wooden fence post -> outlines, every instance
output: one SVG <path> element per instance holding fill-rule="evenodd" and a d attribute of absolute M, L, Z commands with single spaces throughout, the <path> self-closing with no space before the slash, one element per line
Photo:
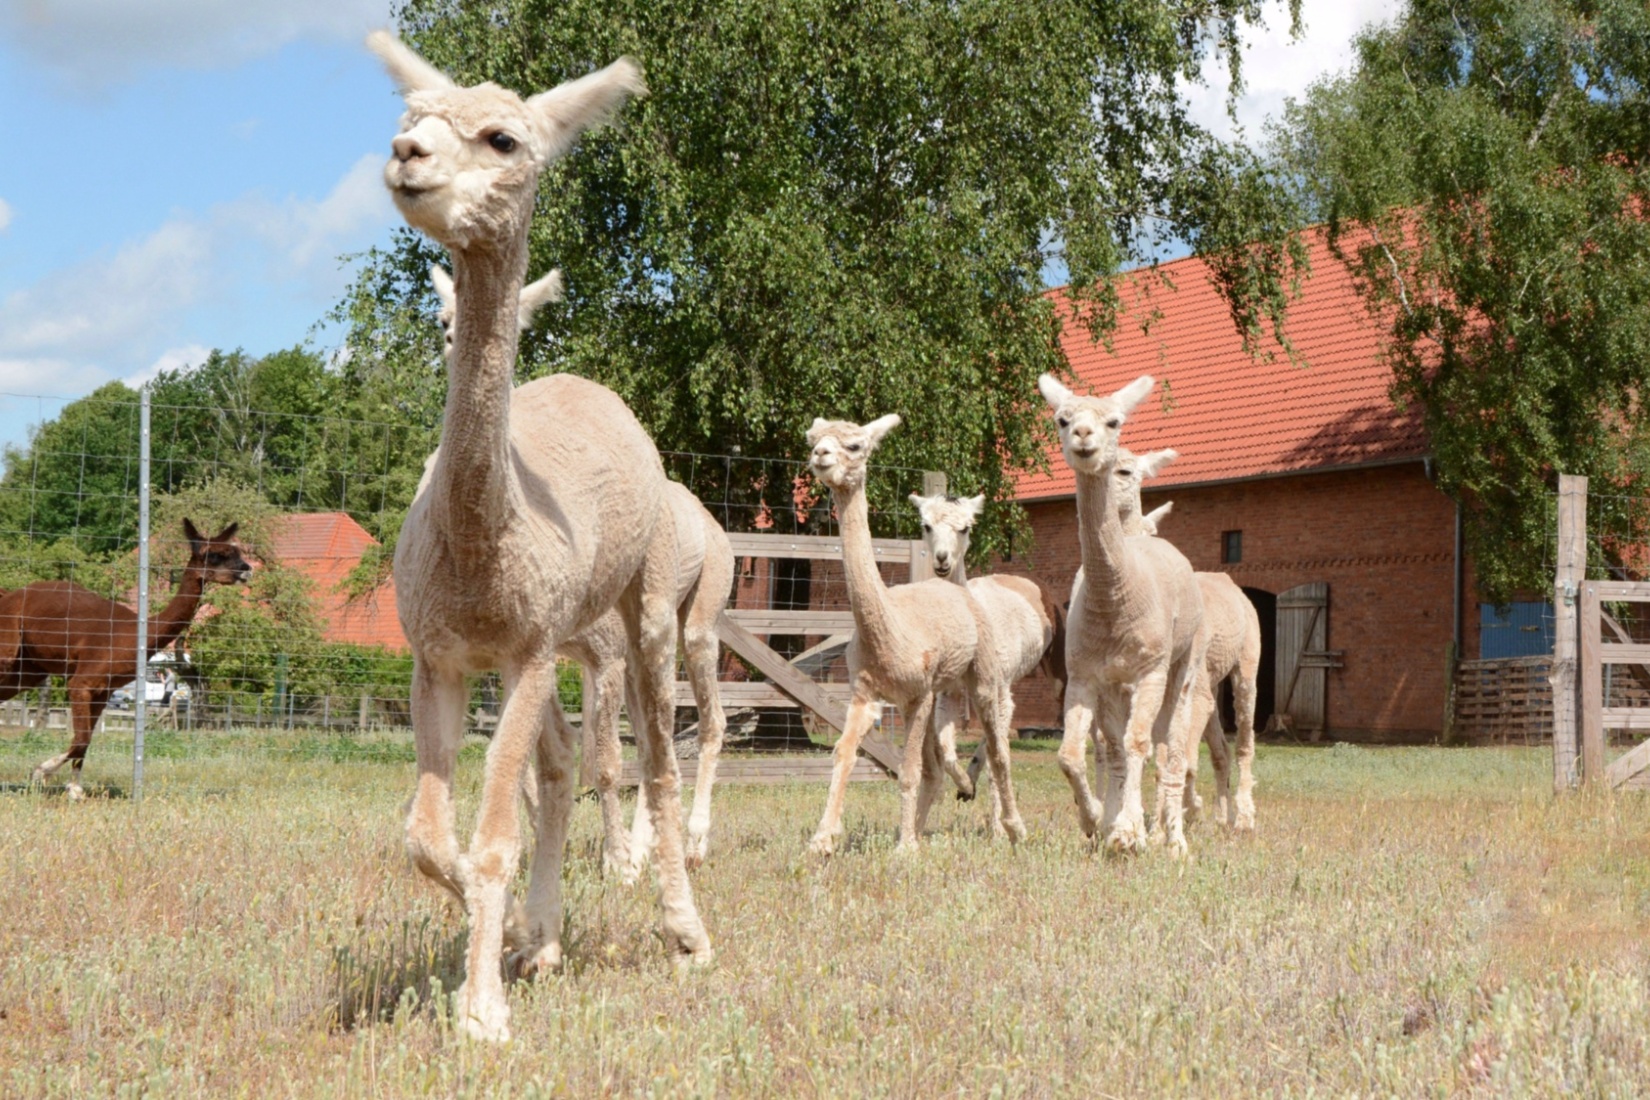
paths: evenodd
<path fill-rule="evenodd" d="M 1577 617 L 1579 674 L 1581 779 L 1584 786 L 1595 786 L 1604 778 L 1603 671 L 1601 650 L 1600 601 L 1596 583 L 1583 581 L 1580 586 L 1579 613 Z"/>
<path fill-rule="evenodd" d="M 1587 478 L 1561 474 L 1559 479 L 1557 559 L 1553 603 L 1555 618 L 1555 647 L 1551 674 L 1553 713 L 1554 788 L 1557 793 L 1573 787 L 1577 775 L 1579 750 L 1578 632 L 1577 613 L 1579 587 L 1586 575 L 1586 506 Z"/>

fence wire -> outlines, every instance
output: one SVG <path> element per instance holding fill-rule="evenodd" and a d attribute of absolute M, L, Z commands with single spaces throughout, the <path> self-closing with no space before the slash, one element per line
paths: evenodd
<path fill-rule="evenodd" d="M 131 390 L 110 388 L 78 400 L 0 394 L 8 403 L 29 402 L 39 418 L 26 443 L 7 446 L 0 482 L 0 589 L 8 593 L 44 582 L 73 585 L 84 601 L 55 621 L 65 645 L 105 645 L 114 619 L 131 616 L 138 588 L 138 545 L 146 539 L 150 554 L 148 611 L 153 629 L 176 630 L 151 661 L 144 685 L 135 683 L 136 647 L 107 655 L 126 671 L 101 720 L 102 729 L 130 728 L 137 694 L 147 699 L 150 729 L 299 729 L 343 735 L 408 729 L 411 656 L 397 621 L 390 564 L 392 547 L 440 428 L 411 419 L 377 421 L 264 409 L 250 396 L 216 405 L 151 403 L 150 463 L 153 520 L 146 533 L 139 518 L 140 406 Z M 828 497 L 800 461 L 667 451 L 661 455 L 670 476 L 690 487 L 726 530 L 835 536 L 838 525 Z M 733 603 L 781 609 L 846 609 L 847 597 L 840 562 L 742 559 L 737 565 Z M 66 685 L 19 669 L 0 673 L 0 728 L 69 731 L 72 720 Z M 905 495 L 923 489 L 922 471 L 874 465 L 868 487 L 874 532 L 881 537 L 915 539 L 921 526 Z M 208 583 L 197 599 L 181 586 L 191 554 L 185 519 L 208 538 L 236 523 L 235 539 L 252 571 L 247 579 Z M 474 730 L 490 730 L 500 703 L 497 677 L 476 680 L 470 717 Z M 563 703 L 579 711 L 580 671 L 569 665 L 561 673 Z M 810 732 L 793 718 L 775 718 L 772 734 L 802 740 Z M 731 653 L 723 654 L 726 679 L 755 678 Z M 801 652 L 820 638 L 775 638 L 780 652 Z M 840 658 L 815 678 L 841 681 L 845 674 Z M 889 584 L 906 580 L 904 566 L 883 567 Z"/>

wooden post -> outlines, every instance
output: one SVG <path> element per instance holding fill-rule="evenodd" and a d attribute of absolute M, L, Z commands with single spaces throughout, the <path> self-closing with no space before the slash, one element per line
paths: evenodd
<path fill-rule="evenodd" d="M 1602 781 L 1604 774 L 1603 681 L 1602 654 L 1600 650 L 1600 603 L 1596 583 L 1582 582 L 1577 623 L 1580 691 L 1580 722 L 1581 778 L 1583 786 L 1593 786 Z"/>
<path fill-rule="evenodd" d="M 948 489 L 948 479 L 946 474 L 942 472 L 924 471 L 923 476 L 923 496 L 942 496 L 946 494 Z"/>
<path fill-rule="evenodd" d="M 1586 478 L 1560 474 L 1559 482 L 1557 559 L 1553 603 L 1555 615 L 1555 647 L 1551 675 L 1553 711 L 1554 792 L 1570 789 L 1576 781 L 1579 757 L 1577 619 L 1578 587 L 1586 576 Z"/>
<path fill-rule="evenodd" d="M 357 728 L 359 733 L 367 732 L 370 707 L 370 694 L 364 690 L 360 696 L 359 703 Z"/>

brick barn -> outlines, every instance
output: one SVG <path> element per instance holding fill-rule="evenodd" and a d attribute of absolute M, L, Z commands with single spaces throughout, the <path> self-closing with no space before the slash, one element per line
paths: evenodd
<path fill-rule="evenodd" d="M 1181 458 L 1146 486 L 1145 509 L 1175 503 L 1160 530 L 1199 570 L 1228 572 L 1255 602 L 1265 637 L 1256 723 L 1287 710 L 1296 729 L 1341 739 L 1410 740 L 1436 737 L 1444 726 L 1450 655 L 1480 656 L 1479 608 L 1461 549 L 1456 505 L 1434 485 L 1419 411 L 1399 411 L 1389 397 L 1390 374 L 1380 357 L 1380 334 L 1341 265 L 1318 240 L 1312 250 L 1312 270 L 1285 326 L 1298 360 L 1268 339 L 1258 359 L 1245 352 L 1225 304 L 1199 259 L 1181 260 L 1124 281 L 1124 310 L 1110 351 L 1069 320 L 1071 306 L 1062 291 L 1051 292 L 1068 317 L 1062 342 L 1081 391 L 1111 392 L 1144 373 L 1165 384 L 1128 419 L 1122 443 L 1136 453 L 1174 446 Z M 1051 473 L 1020 476 L 1016 496 L 1029 513 L 1035 544 L 995 568 L 1031 574 L 1066 594 L 1079 564 L 1073 478 L 1056 445 L 1050 454 Z M 1020 687 L 1016 725 L 1059 725 L 1048 682 L 1034 679 Z"/>

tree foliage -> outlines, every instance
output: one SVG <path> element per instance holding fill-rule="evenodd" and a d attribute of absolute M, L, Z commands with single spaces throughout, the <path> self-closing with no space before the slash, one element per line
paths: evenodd
<path fill-rule="evenodd" d="M 1595 489 L 1595 529 L 1611 533 L 1594 551 L 1622 563 L 1622 547 L 1650 536 L 1650 465 L 1642 403 L 1650 385 L 1650 8 L 1637 0 L 1412 0 L 1399 20 L 1360 36 L 1351 74 L 1318 86 L 1290 111 L 1277 148 L 1312 211 L 1323 220 L 1374 309 L 1388 321 L 1395 397 L 1423 408 L 1441 485 L 1465 504 L 1468 536 L 1485 594 L 1498 602 L 1547 585 L 1554 481 L 1559 472 L 1587 474 Z"/>
<path fill-rule="evenodd" d="M 626 398 L 663 449 L 797 458 L 811 417 L 902 413 L 907 426 L 887 440 L 885 462 L 948 471 L 956 488 L 1006 499 L 1011 469 L 1041 463 L 1046 419 L 1034 399 L 1036 374 L 1064 367 L 1042 272 L 1062 261 L 1103 333 L 1115 308 L 1107 277 L 1175 235 L 1214 255 L 1248 329 L 1277 316 L 1290 263 L 1273 189 L 1253 186 L 1262 166 L 1193 125 L 1181 90 L 1211 50 L 1231 47 L 1261 7 L 1247 0 L 1057 0 L 831 3 L 820 0 L 494 0 L 410 0 L 398 18 L 412 44 L 459 79 L 537 91 L 628 53 L 642 60 L 652 93 L 545 175 L 531 237 L 532 275 L 561 266 L 570 292 L 522 342 L 521 378 L 563 369 L 604 381 Z M 441 386 L 424 387 L 437 345 L 425 268 L 440 252 L 406 233 L 372 257 L 339 315 L 351 324 L 349 371 L 409 380 L 410 414 L 427 418 L 439 403 Z M 782 509 L 790 485 L 732 486 Z M 995 523 L 975 541 L 988 551 L 1003 534 Z"/>

